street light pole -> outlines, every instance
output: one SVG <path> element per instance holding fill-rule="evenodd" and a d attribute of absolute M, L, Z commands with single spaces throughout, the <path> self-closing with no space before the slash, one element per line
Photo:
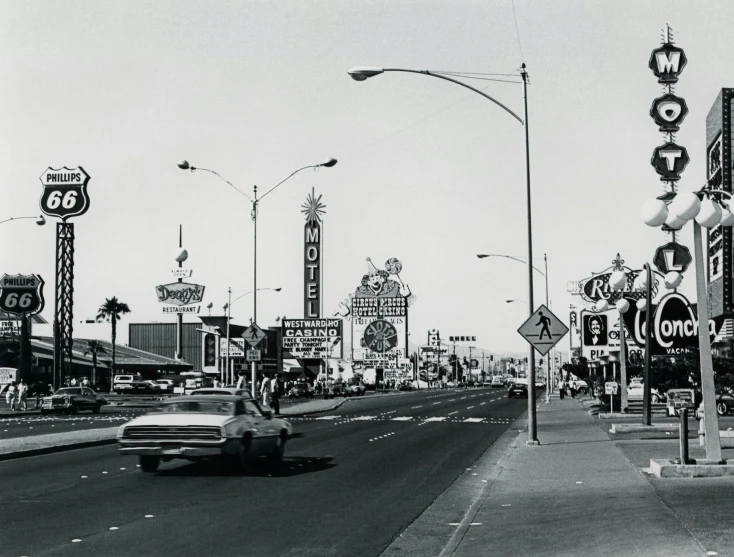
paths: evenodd
<path fill-rule="evenodd" d="M 257 217 L 258 209 L 257 186 L 256 184 L 253 188 L 252 215 L 253 223 L 253 288 L 253 325 L 257 326 Z M 257 398 L 256 387 L 257 362 L 253 360 L 251 364 L 251 377 L 252 393 L 255 398 Z"/>
<path fill-rule="evenodd" d="M 521 67 L 521 73 L 523 84 L 524 114 L 524 121 L 511 110 L 495 99 L 483 92 L 462 82 L 442 74 L 424 70 L 414 70 L 398 68 L 354 67 L 347 72 L 355 81 L 362 81 L 389 71 L 404 72 L 421 74 L 446 80 L 471 90 L 498 105 L 525 126 L 526 177 L 527 183 L 527 191 L 528 267 L 528 283 L 530 316 L 533 312 L 532 241 L 531 195 L 528 112 L 528 103 L 527 90 L 528 76 L 524 62 Z M 531 345 L 529 352 L 530 375 L 528 380 L 532 382 L 529 389 L 528 406 L 529 425 L 528 430 L 529 435 L 528 444 L 537 445 L 537 424 L 536 420 L 534 382 L 535 375 L 534 362 L 534 350 Z"/>
<path fill-rule="evenodd" d="M 231 287 L 228 287 L 227 319 L 227 332 L 226 330 L 227 340 L 226 367 L 224 375 L 224 384 L 231 384 L 230 375 L 231 375 L 230 368 L 230 354 L 231 350 L 230 335 L 231 295 Z"/>
<path fill-rule="evenodd" d="M 29 216 L 13 217 L 0 221 L 0 224 L 15 220 L 28 219 L 35 219 L 37 225 L 42 226 L 46 224 L 46 221 L 43 215 L 37 216 L 39 217 L 33 216 Z"/>

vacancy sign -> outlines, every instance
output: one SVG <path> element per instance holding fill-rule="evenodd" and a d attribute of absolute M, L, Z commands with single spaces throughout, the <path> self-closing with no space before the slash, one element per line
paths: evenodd
<path fill-rule="evenodd" d="M 545 355 L 565 336 L 569 329 L 544 305 L 541 305 L 523 325 L 517 330 L 541 355 Z"/>

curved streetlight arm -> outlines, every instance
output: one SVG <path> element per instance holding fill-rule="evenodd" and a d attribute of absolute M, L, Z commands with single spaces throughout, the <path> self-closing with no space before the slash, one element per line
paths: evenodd
<path fill-rule="evenodd" d="M 252 198 L 229 181 L 227 180 L 217 172 L 206 168 L 190 166 L 191 173 L 197 170 L 201 170 L 209 172 L 215 175 L 230 186 L 239 193 L 245 197 L 252 201 Z"/>
<path fill-rule="evenodd" d="M 397 72 L 402 72 L 422 74 L 432 76 L 452 82 L 471 90 L 486 98 L 499 106 L 519 121 L 521 125 L 524 125 L 524 121 L 520 117 L 507 107 L 492 97 L 481 91 L 465 83 L 440 74 L 425 70 L 416 70 L 393 68 L 383 68 L 382 71 L 386 72 L 390 71 Z"/>
<path fill-rule="evenodd" d="M 248 295 L 253 293 L 253 289 L 236 298 L 229 304 L 230 306 L 240 299 Z M 277 288 L 258 288 L 257 291 L 272 290 L 276 291 L 280 291 L 282 289 L 279 287 Z"/>
<path fill-rule="evenodd" d="M 279 186 L 292 177 L 292 176 L 301 171 L 310 168 L 315 168 L 323 166 L 321 163 L 317 165 L 311 165 L 305 166 L 296 170 L 289 175 L 267 191 L 266 193 L 259 197 L 256 201 L 258 202 L 262 200 L 263 198 L 274 190 Z"/>
<path fill-rule="evenodd" d="M 480 259 L 488 257 L 502 257 L 510 259 L 526 264 L 526 261 L 520 259 L 512 256 L 499 254 L 479 254 L 476 256 Z M 533 266 L 532 267 L 533 269 L 545 277 L 545 274 L 541 271 Z"/>
<path fill-rule="evenodd" d="M 40 225 L 45 224 L 45 219 L 42 214 L 39 218 L 39 216 L 31 216 L 13 217 L 0 221 L 0 224 L 11 221 L 15 220 L 26 219 L 36 219 L 37 223 Z"/>

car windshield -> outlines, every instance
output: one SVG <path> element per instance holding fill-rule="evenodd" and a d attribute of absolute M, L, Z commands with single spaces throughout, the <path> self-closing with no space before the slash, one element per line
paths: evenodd
<path fill-rule="evenodd" d="M 162 404 L 158 410 L 165 413 L 193 413 L 216 414 L 232 414 L 234 406 L 232 402 L 220 401 L 175 401 Z"/>
<path fill-rule="evenodd" d="M 58 395 L 81 395 L 82 393 L 81 388 L 63 388 L 58 390 L 55 394 Z"/>

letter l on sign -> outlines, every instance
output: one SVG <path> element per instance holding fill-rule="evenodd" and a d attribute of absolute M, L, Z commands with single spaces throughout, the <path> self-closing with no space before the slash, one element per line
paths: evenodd
<path fill-rule="evenodd" d="M 668 271 L 680 271 L 684 268 L 682 265 L 674 263 L 675 255 L 675 251 L 671 250 L 664 250 L 663 253 Z"/>

